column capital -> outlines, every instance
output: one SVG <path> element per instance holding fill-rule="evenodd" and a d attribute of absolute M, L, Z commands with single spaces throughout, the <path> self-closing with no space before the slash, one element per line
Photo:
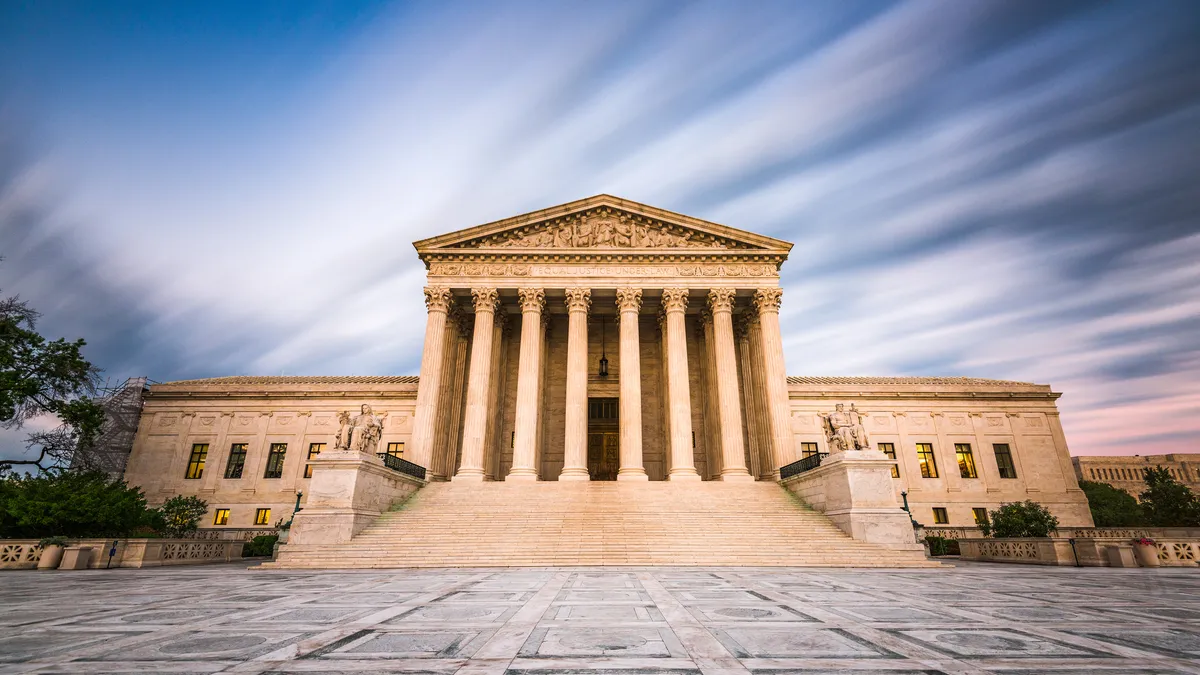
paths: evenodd
<path fill-rule="evenodd" d="M 492 287 L 471 288 L 471 293 L 473 297 L 476 312 L 494 312 L 498 304 L 499 299 L 497 289 Z"/>
<path fill-rule="evenodd" d="M 749 319 L 753 313 L 743 311 L 734 317 L 733 322 L 733 332 L 736 339 L 740 341 L 747 339 L 750 333 L 751 323 Z"/>
<path fill-rule="evenodd" d="M 656 318 L 660 331 L 665 334 L 666 328 L 666 310 L 665 306 L 661 306 L 656 314 Z"/>
<path fill-rule="evenodd" d="M 713 322 L 713 314 L 709 307 L 703 307 L 699 313 L 699 325 L 702 330 Z"/>
<path fill-rule="evenodd" d="M 756 291 L 753 302 L 756 308 L 760 314 L 768 312 L 778 312 L 781 304 L 783 290 L 780 288 L 763 288 Z"/>
<path fill-rule="evenodd" d="M 581 311 L 585 313 L 590 309 L 591 299 L 590 289 L 579 287 L 565 289 L 565 303 L 569 312 L 574 312 Z"/>
<path fill-rule="evenodd" d="M 662 303 L 667 313 L 678 312 L 683 312 L 686 308 L 688 304 L 688 289 L 684 288 L 669 288 L 663 290 L 662 299 Z"/>
<path fill-rule="evenodd" d="M 642 290 L 638 288 L 621 288 L 616 290 L 616 302 L 619 312 L 624 312 L 628 311 L 639 312 L 642 304 Z"/>
<path fill-rule="evenodd" d="M 447 312 L 452 302 L 452 297 L 448 288 L 441 286 L 430 286 L 424 288 L 425 302 L 428 312 L 438 311 Z"/>
<path fill-rule="evenodd" d="M 708 297 L 708 306 L 713 313 L 721 311 L 726 311 L 731 312 L 736 294 L 736 290 L 731 288 L 715 288 L 710 290 Z"/>
<path fill-rule="evenodd" d="M 545 294 L 544 289 L 538 288 L 519 288 L 518 292 L 522 313 L 534 311 L 540 313 L 545 309 Z"/>
<path fill-rule="evenodd" d="M 499 307 L 495 314 L 495 326 L 501 329 L 502 333 L 506 335 L 510 332 L 510 319 L 508 313 L 504 311 L 500 311 Z"/>

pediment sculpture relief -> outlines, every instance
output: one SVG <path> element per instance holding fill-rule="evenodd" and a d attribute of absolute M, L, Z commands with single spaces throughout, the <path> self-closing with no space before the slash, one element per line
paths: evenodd
<path fill-rule="evenodd" d="M 464 248 L 684 248 L 704 248 L 717 249 L 746 248 L 744 244 L 677 226 L 673 226 L 609 209 L 600 209 L 492 235 L 458 245 Z"/>

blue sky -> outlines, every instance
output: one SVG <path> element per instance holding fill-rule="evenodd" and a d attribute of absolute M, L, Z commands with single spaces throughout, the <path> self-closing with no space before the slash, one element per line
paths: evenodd
<path fill-rule="evenodd" d="M 8 2 L 0 7 L 0 290 L 27 298 L 44 313 L 43 332 L 89 340 L 88 355 L 114 379 L 143 374 L 157 380 L 233 374 L 409 374 L 418 371 L 423 330 L 422 269 L 410 241 L 603 192 L 793 241 L 796 245 L 783 273 L 785 350 L 792 375 L 964 375 L 1037 381 L 1055 386 L 1073 454 L 1200 452 L 1200 2 L 616 2 L 596 3 Z M 0 457 L 20 453 L 18 435 L 2 435 Z"/>

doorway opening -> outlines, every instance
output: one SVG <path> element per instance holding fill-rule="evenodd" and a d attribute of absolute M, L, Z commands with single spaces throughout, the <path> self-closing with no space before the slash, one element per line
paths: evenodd
<path fill-rule="evenodd" d="M 615 481 L 619 468 L 619 398 L 588 398 L 588 468 L 591 480 L 598 481 Z"/>

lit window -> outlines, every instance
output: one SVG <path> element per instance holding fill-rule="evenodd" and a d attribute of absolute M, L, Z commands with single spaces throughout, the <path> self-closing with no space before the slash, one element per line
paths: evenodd
<path fill-rule="evenodd" d="M 942 507 L 933 507 L 932 509 L 935 524 L 948 524 L 949 522 L 946 508 Z"/>
<path fill-rule="evenodd" d="M 387 444 L 387 454 L 393 457 L 399 458 L 403 457 L 405 443 L 401 442 L 393 442 Z"/>
<path fill-rule="evenodd" d="M 898 465 L 895 461 L 897 458 L 894 444 L 892 443 L 881 442 L 878 449 L 894 462 L 891 468 L 891 474 L 893 478 L 899 478 L 900 476 Z"/>
<path fill-rule="evenodd" d="M 986 508 L 976 507 L 972 509 L 974 517 L 975 523 L 978 527 L 988 523 L 988 513 Z"/>
<path fill-rule="evenodd" d="M 975 462 L 970 444 L 955 444 L 956 459 L 960 470 L 961 477 L 966 478 L 978 478 Z"/>
<path fill-rule="evenodd" d="M 801 442 L 801 457 L 806 458 L 818 454 L 818 444 L 813 442 Z"/>
<path fill-rule="evenodd" d="M 231 447 L 225 474 L 225 479 L 241 479 L 245 463 L 247 452 L 247 444 L 243 443 L 233 443 Z"/>
<path fill-rule="evenodd" d="M 227 525 L 229 520 L 229 509 L 216 509 L 213 525 Z"/>
<path fill-rule="evenodd" d="M 1017 478 L 1015 466 L 1010 448 L 1008 444 L 993 444 L 996 461 L 998 467 L 1000 478 L 1007 479 L 1013 479 Z M 1093 469 L 1093 478 L 1095 478 L 1095 473 Z"/>
<path fill-rule="evenodd" d="M 917 443 L 916 445 L 922 478 L 938 478 L 938 473 L 932 444 L 926 443 Z"/>
<path fill-rule="evenodd" d="M 318 454 L 325 449 L 326 445 L 325 443 L 311 443 L 308 450 L 307 459 L 310 461 L 315 458 Z M 304 478 L 312 478 L 312 468 L 311 464 L 306 464 L 304 471 Z"/>
<path fill-rule="evenodd" d="M 270 447 L 264 478 L 270 479 L 282 477 L 285 456 L 287 445 L 286 443 L 272 443 Z"/>
<path fill-rule="evenodd" d="M 186 479 L 199 479 L 202 477 L 209 445 L 207 444 L 194 444 L 191 451 L 185 476 Z"/>
<path fill-rule="evenodd" d="M 257 525 L 269 525 L 270 521 L 271 509 L 267 508 L 260 508 L 256 510 L 255 523 Z"/>

